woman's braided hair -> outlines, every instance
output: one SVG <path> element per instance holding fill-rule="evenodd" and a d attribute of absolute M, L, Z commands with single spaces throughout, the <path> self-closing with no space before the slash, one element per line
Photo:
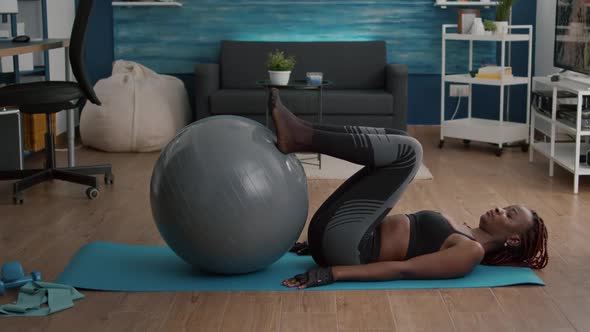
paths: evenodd
<path fill-rule="evenodd" d="M 526 266 L 534 269 L 542 269 L 547 265 L 548 261 L 547 243 L 548 237 L 547 229 L 542 218 L 540 218 L 536 212 L 531 210 L 533 218 L 533 226 L 529 231 L 522 235 L 521 245 L 517 247 L 506 246 L 499 250 L 485 255 L 482 264 L 489 265 Z"/>

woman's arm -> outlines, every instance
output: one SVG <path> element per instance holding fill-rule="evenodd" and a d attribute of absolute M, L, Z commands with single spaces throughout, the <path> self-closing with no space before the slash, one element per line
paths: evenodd
<path fill-rule="evenodd" d="M 415 257 L 406 261 L 396 261 L 380 262 L 363 265 L 349 266 L 336 266 L 332 267 L 333 276 L 335 281 L 353 280 L 358 281 L 381 280 L 420 279 L 443 279 L 461 277 L 471 272 L 476 265 L 480 263 L 483 258 L 485 253 L 483 247 L 474 241 L 461 241 L 453 246 L 437 252 L 421 256 Z"/>

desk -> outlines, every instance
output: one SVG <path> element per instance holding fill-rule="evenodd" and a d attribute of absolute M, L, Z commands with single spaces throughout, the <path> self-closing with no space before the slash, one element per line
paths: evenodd
<path fill-rule="evenodd" d="M 13 56 L 22 54 L 40 52 L 52 49 L 64 48 L 68 48 L 70 43 L 69 39 L 46 39 L 44 40 L 33 40 L 27 43 L 16 43 L 9 41 L 0 41 L 0 57 Z"/>
<path fill-rule="evenodd" d="M 69 82 L 70 76 L 69 47 L 70 43 L 70 39 L 46 39 L 42 40 L 33 40 L 27 43 L 14 43 L 10 41 L 0 41 L 0 57 L 13 56 L 15 64 L 14 67 L 16 76 L 18 77 L 18 55 L 22 54 L 40 52 L 46 51 L 52 49 L 65 48 L 65 80 Z M 67 114 L 68 155 L 68 166 L 72 167 L 75 166 L 75 138 L 74 109 L 66 110 Z M 49 81 L 48 63 L 45 63 L 45 79 Z"/>

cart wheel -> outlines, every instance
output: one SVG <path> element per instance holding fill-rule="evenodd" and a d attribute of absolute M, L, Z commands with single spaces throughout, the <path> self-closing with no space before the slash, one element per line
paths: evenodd
<path fill-rule="evenodd" d="M 23 197 L 20 195 L 15 195 L 13 198 L 13 203 L 16 205 L 22 205 L 24 202 Z"/>
<path fill-rule="evenodd" d="M 495 153 L 498 157 L 502 156 L 503 152 L 503 148 L 497 148 Z"/>
<path fill-rule="evenodd" d="M 527 152 L 529 151 L 529 144 L 525 142 L 523 143 L 522 143 L 521 147 L 521 151 L 526 153 Z"/>
<path fill-rule="evenodd" d="M 463 142 L 463 144 L 467 147 L 469 147 L 471 142 L 471 140 L 464 139 Z"/>
<path fill-rule="evenodd" d="M 441 139 L 438 146 L 441 150 L 444 146 L 444 143 L 445 141 Z"/>

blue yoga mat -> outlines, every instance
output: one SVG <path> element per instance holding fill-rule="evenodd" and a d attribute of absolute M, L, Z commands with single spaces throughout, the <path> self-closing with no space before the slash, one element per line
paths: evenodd
<path fill-rule="evenodd" d="M 288 253 L 275 263 L 266 269 L 255 273 L 233 276 L 223 276 L 200 273 L 195 271 L 187 264 L 175 255 L 168 247 L 156 246 L 135 246 L 103 242 L 94 242 L 81 248 L 55 282 L 85 289 L 113 291 L 262 291 L 295 290 L 281 285 L 282 280 L 305 271 L 315 264 L 309 256 L 300 256 Z M 478 266 L 473 272 L 464 278 L 440 280 L 409 280 L 378 282 L 340 282 L 327 286 L 308 289 L 311 290 L 356 290 L 401 289 L 463 288 L 492 287 L 525 284 L 545 285 L 530 268 Z"/>

